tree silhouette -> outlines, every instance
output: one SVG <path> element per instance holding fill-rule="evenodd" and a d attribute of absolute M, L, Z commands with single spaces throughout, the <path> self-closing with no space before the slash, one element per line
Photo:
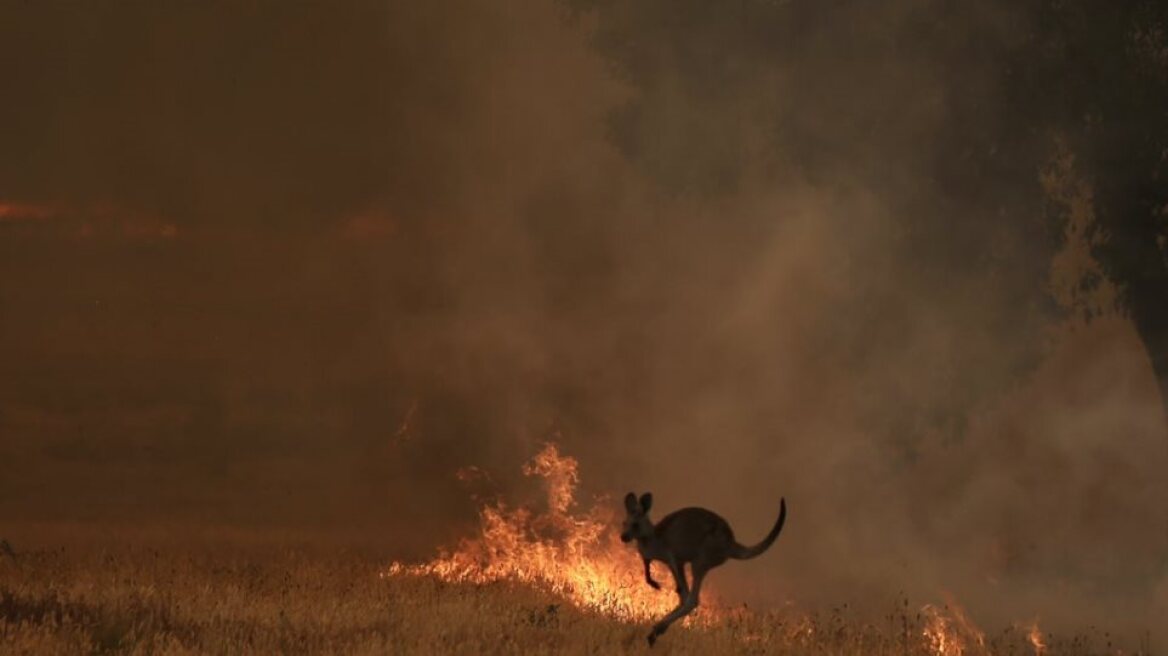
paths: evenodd
<path fill-rule="evenodd" d="M 1165 262 L 1168 131 L 1168 7 L 1154 0 L 997 0 L 993 2 L 871 3 L 854 0 L 619 3 L 611 0 L 569 0 L 569 4 L 596 17 L 595 45 L 636 92 L 611 118 L 613 141 L 652 178 L 680 194 L 730 194 L 750 167 L 779 182 L 792 175 L 829 188 L 840 180 L 863 180 L 902 220 L 923 277 L 977 272 L 987 261 L 1009 259 L 1003 294 L 1018 294 L 1018 309 L 1035 305 L 1021 289 L 1039 291 L 1062 234 L 1061 223 L 1053 220 L 1038 175 L 1060 148 L 1066 148 L 1094 194 L 1094 256 L 1121 293 L 1120 300 L 1146 346 L 1168 415 L 1168 267 Z M 997 236 L 1007 232 L 1031 247 L 1025 252 L 998 254 Z M 1032 327 L 1025 315 L 1010 316 L 1020 337 Z"/>
<path fill-rule="evenodd" d="M 1093 188 L 1098 242 L 1093 251 L 1109 277 L 1120 286 L 1121 299 L 1147 350 L 1160 387 L 1161 398 L 1168 415 L 1168 261 L 1165 257 L 1165 210 L 1168 204 L 1168 55 L 1168 10 L 1162 2 L 1139 0 L 1061 2 L 1045 0 L 1033 8 L 1035 30 L 1031 39 L 1014 54 L 1013 64 L 1020 73 L 1008 97 L 1021 118 L 1063 135 Z"/>

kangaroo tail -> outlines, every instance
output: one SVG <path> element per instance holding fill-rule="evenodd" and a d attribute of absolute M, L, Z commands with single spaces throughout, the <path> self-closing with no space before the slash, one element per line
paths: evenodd
<path fill-rule="evenodd" d="M 749 559 L 758 556 L 766 551 L 773 543 L 780 533 L 783 527 L 786 515 L 785 497 L 780 503 L 780 514 L 775 524 L 767 536 L 760 542 L 754 546 L 748 547 L 736 543 L 730 555 L 732 557 L 738 559 Z"/>

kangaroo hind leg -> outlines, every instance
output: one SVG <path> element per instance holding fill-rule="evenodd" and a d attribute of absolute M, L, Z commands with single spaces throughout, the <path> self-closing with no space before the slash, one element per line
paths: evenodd
<path fill-rule="evenodd" d="M 696 563 L 692 567 L 693 574 L 692 577 L 693 581 L 687 602 L 690 611 L 695 610 L 700 601 L 699 596 L 702 583 L 710 568 L 704 566 Z"/>
<path fill-rule="evenodd" d="M 687 581 L 684 563 L 671 563 L 670 568 L 675 581 L 677 594 L 679 599 L 679 604 L 683 604 L 688 597 L 689 593 L 689 587 Z"/>
<path fill-rule="evenodd" d="M 657 638 L 664 633 L 675 622 L 692 612 L 697 606 L 697 593 L 701 580 L 707 569 L 699 567 L 696 563 L 692 565 L 693 577 L 693 589 L 688 586 L 686 580 L 684 564 L 678 563 L 672 567 L 673 574 L 677 583 L 677 590 L 679 598 L 679 603 L 677 607 L 658 622 L 653 628 L 648 637 L 649 646 L 653 646 Z"/>

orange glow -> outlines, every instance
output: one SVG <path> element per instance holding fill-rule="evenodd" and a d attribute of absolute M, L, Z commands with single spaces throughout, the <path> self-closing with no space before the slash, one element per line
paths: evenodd
<path fill-rule="evenodd" d="M 1037 621 L 1030 625 L 1027 636 L 1030 643 L 1034 649 L 1035 656 L 1043 656 L 1047 650 L 1047 646 L 1044 641 L 1043 636 L 1039 628 Z"/>
<path fill-rule="evenodd" d="M 921 610 L 925 623 L 922 635 L 926 645 L 934 656 L 963 656 L 967 654 L 987 654 L 983 632 L 970 621 L 960 607 L 950 601 L 943 609 L 932 605 L 926 605 Z"/>
<path fill-rule="evenodd" d="M 644 580 L 641 560 L 632 545 L 620 543 L 618 506 L 609 499 L 597 499 L 589 508 L 581 508 L 576 496 L 579 479 L 578 461 L 561 453 L 555 444 L 548 443 L 521 469 L 525 475 L 542 479 L 547 508 L 511 507 L 502 501 L 484 504 L 479 510 L 480 530 L 427 562 L 410 564 L 393 561 L 381 577 L 427 576 L 451 583 L 481 585 L 499 582 L 516 582 L 549 591 L 577 607 L 625 622 L 656 621 L 675 608 L 677 602 L 671 574 L 659 563 L 654 563 L 654 576 L 662 585 L 661 591 L 651 589 Z M 943 606 L 927 605 L 921 608 L 914 643 L 933 656 L 990 656 L 985 635 L 958 604 L 948 598 Z M 747 609 L 726 607 L 714 594 L 704 595 L 698 611 L 682 621 L 703 626 L 726 623 L 753 628 L 739 636 L 746 645 L 780 636 L 786 644 L 812 647 L 824 639 L 814 617 L 790 607 L 771 633 L 759 632 L 754 622 L 762 617 Z M 1035 656 L 1045 656 L 1048 647 L 1036 623 L 1017 626 L 1033 647 Z M 485 471 L 470 465 L 457 471 L 457 477 L 466 483 L 490 479 Z"/>
<path fill-rule="evenodd" d="M 522 469 L 526 475 L 542 478 L 546 489 L 547 509 L 541 512 L 526 507 L 510 509 L 501 501 L 480 509 L 480 532 L 430 561 L 411 565 L 393 562 L 383 576 L 415 575 L 436 577 L 444 581 L 483 584 L 499 581 L 517 581 L 550 591 L 582 609 L 593 610 L 616 619 L 634 622 L 660 618 L 675 607 L 678 600 L 672 590 L 672 576 L 655 562 L 654 577 L 662 583 L 662 591 L 652 590 L 644 580 L 641 562 L 633 547 L 618 540 L 619 519 L 610 500 L 599 499 L 587 510 L 576 509 L 575 493 L 579 478 L 576 459 L 561 454 L 554 444 L 549 443 Z M 699 622 L 720 616 L 720 611 L 712 595 L 708 596 L 695 616 Z"/>
<path fill-rule="evenodd" d="M 0 201 L 0 223 L 53 222 L 61 235 L 82 239 L 104 236 L 118 236 L 134 240 L 173 239 L 179 236 L 178 224 L 138 211 L 108 203 L 97 203 L 81 205 L 73 205 L 60 203 L 44 204 Z"/>
<path fill-rule="evenodd" d="M 392 217 L 376 211 L 370 211 L 353 215 L 345 220 L 341 226 L 341 233 L 343 237 L 355 239 L 386 238 L 395 236 L 398 232 L 398 223 Z"/>
<path fill-rule="evenodd" d="M 0 222 L 7 221 L 15 221 L 42 220 L 51 217 L 57 213 L 55 208 L 51 206 L 26 203 L 20 203 L 0 202 Z"/>

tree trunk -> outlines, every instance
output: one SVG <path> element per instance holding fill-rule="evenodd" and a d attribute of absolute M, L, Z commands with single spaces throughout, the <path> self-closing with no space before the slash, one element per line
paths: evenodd
<path fill-rule="evenodd" d="M 1109 237 L 1095 252 L 1113 280 L 1121 285 L 1128 310 L 1148 354 L 1158 383 L 1164 419 L 1168 423 L 1168 261 L 1160 244 L 1161 234 L 1160 217 L 1168 197 L 1155 178 L 1140 178 L 1129 170 L 1126 175 L 1119 175 L 1120 183 L 1112 185 L 1097 184 L 1097 207 Z M 1153 164 L 1142 164 L 1151 170 Z"/>
<path fill-rule="evenodd" d="M 1160 275 L 1158 281 L 1146 280 L 1137 285 L 1129 285 L 1128 292 L 1131 317 L 1146 349 L 1158 384 L 1162 408 L 1166 423 L 1168 423 L 1168 275 Z"/>
<path fill-rule="evenodd" d="M 1156 220 L 1157 212 L 1163 205 L 1163 197 L 1145 188 L 1143 194 L 1133 193 L 1125 198 L 1127 222 L 1112 223 L 1109 268 L 1116 279 L 1123 285 L 1128 311 L 1150 360 L 1160 394 L 1161 416 L 1168 427 L 1168 266 L 1159 242 L 1160 235 Z M 1160 578 L 1168 577 L 1168 550 L 1160 560 Z M 1168 527 L 1164 535 L 1168 540 Z"/>

